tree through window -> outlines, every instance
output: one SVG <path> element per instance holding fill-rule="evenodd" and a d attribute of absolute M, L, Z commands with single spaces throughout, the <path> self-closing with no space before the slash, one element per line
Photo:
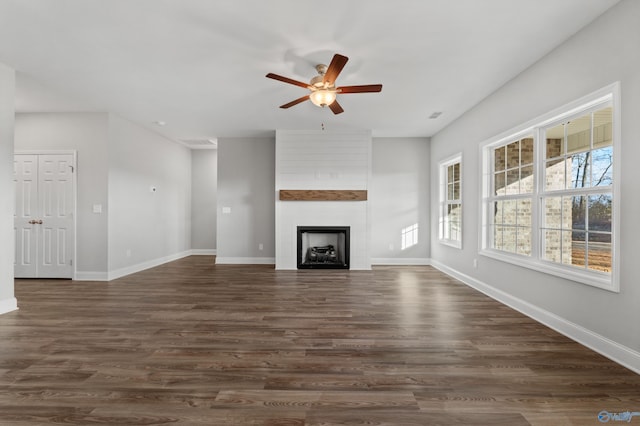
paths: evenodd
<path fill-rule="evenodd" d="M 543 224 L 543 259 L 585 269 L 610 273 L 612 269 L 612 226 L 613 143 L 612 130 L 613 126 L 612 107 L 606 106 L 543 129 L 545 136 L 545 187 L 543 193 L 544 219 Z"/>

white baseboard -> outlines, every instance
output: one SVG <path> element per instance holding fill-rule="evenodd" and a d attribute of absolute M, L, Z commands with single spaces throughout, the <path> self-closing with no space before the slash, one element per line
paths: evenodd
<path fill-rule="evenodd" d="M 74 280 L 79 281 L 107 281 L 157 266 L 165 263 L 192 255 L 216 255 L 216 249 L 192 249 L 187 251 L 171 256 L 161 258 L 119 269 L 111 273 L 94 271 L 77 271 Z"/>
<path fill-rule="evenodd" d="M 433 267 L 457 279 L 467 285 L 539 322 L 627 368 L 640 375 L 640 353 L 630 348 L 609 339 L 601 335 L 532 304 L 491 286 L 470 276 L 449 267 L 433 259 L 431 263 Z"/>
<path fill-rule="evenodd" d="M 108 276 L 107 272 L 85 271 L 76 271 L 74 280 L 79 281 L 108 281 Z"/>
<path fill-rule="evenodd" d="M 191 249 L 191 255 L 215 255 L 217 254 L 217 250 L 215 249 Z"/>
<path fill-rule="evenodd" d="M 275 264 L 275 258 L 263 257 L 216 257 L 216 264 Z"/>
<path fill-rule="evenodd" d="M 431 265 L 431 260 L 428 258 L 372 258 L 371 261 L 372 265 L 397 265 L 412 266 Z"/>
<path fill-rule="evenodd" d="M 17 299 L 14 297 L 10 298 L 0 300 L 0 314 L 3 314 L 14 311 L 18 309 L 17 303 Z"/>
<path fill-rule="evenodd" d="M 115 270 L 108 273 L 108 280 L 110 281 L 116 279 L 157 266 L 176 260 L 186 257 L 192 254 L 190 249 L 186 251 L 182 252 L 171 255 L 147 261 Z"/>

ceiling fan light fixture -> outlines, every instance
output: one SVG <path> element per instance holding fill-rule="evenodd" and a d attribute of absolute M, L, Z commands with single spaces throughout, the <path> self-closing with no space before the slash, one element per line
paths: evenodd
<path fill-rule="evenodd" d="M 312 103 L 320 107 L 324 107 L 332 104 L 336 99 L 336 93 L 334 90 L 320 89 L 312 92 L 309 97 Z"/>

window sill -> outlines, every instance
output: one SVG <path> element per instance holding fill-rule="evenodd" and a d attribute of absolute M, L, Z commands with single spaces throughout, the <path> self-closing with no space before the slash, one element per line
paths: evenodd
<path fill-rule="evenodd" d="M 445 239 L 440 239 L 439 241 L 441 244 L 449 246 L 454 248 L 461 249 L 462 247 L 461 241 Z"/>
<path fill-rule="evenodd" d="M 563 266 L 547 261 L 531 259 L 521 255 L 511 254 L 489 249 L 484 249 L 479 252 L 480 255 L 537 271 L 576 282 L 616 293 L 619 293 L 619 284 L 613 281 L 613 275 L 602 273 L 595 271 L 585 271 L 575 268 L 567 266 Z"/>

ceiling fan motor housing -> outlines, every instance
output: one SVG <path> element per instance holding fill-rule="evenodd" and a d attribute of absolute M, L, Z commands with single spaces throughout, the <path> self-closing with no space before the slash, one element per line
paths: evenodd
<path fill-rule="evenodd" d="M 319 64 L 315 67 L 319 75 L 314 76 L 310 81 L 310 85 L 316 88 L 321 89 L 319 88 L 330 89 L 336 86 L 332 83 L 325 83 L 324 80 L 328 67 L 324 64 Z"/>
<path fill-rule="evenodd" d="M 317 64 L 315 68 L 319 75 L 323 76 L 326 74 L 328 67 L 327 65 L 323 64 Z"/>
<path fill-rule="evenodd" d="M 321 88 L 324 86 L 323 77 L 322 75 L 317 75 L 310 80 L 310 85 L 317 88 Z"/>

